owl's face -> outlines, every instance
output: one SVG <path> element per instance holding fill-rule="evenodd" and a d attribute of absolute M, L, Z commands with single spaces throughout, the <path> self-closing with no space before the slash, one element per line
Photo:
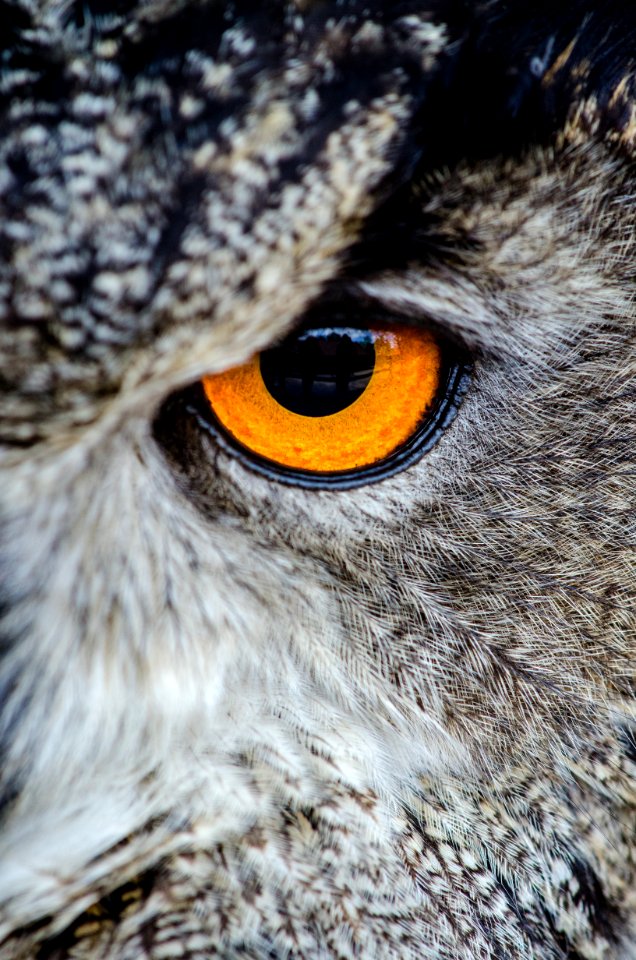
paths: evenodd
<path fill-rule="evenodd" d="M 625 65 L 632 25 L 613 15 L 503 9 L 445 10 L 446 4 L 278 4 L 257 13 L 248 3 L 184 5 L 174 0 L 106 12 L 52 3 L 36 14 L 18 7 L 11 20 L 0 167 L 0 253 L 3 639 L 1 736 L 4 815 L 0 893 L 7 935 L 19 927 L 55 950 L 86 908 L 139 877 L 140 905 L 103 947 L 103 930 L 77 934 L 90 956 L 181 956 L 154 951 L 160 917 L 170 913 L 179 944 L 194 923 L 204 956 L 278 956 L 585 957 L 628 941 L 632 903 L 634 778 L 629 756 L 635 677 L 634 375 L 636 368 L 632 84 Z"/>

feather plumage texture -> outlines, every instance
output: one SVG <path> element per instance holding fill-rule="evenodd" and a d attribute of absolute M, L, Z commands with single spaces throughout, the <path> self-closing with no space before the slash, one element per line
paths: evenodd
<path fill-rule="evenodd" d="M 498 3 L 124 0 L 116 3 L 2 3 L 0 194 L 1 714 L 0 958 L 21 958 L 380 958 L 586 960 L 636 957 L 636 553 L 633 426 L 636 391 L 633 15 L 619 5 Z M 335 308 L 431 324 L 462 345 L 474 360 L 470 387 L 453 423 L 422 461 L 380 483 L 347 490 L 300 490 L 257 475 L 204 432 L 182 393 L 203 374 L 228 368 L 275 341 L 311 312 L 328 320 Z"/>

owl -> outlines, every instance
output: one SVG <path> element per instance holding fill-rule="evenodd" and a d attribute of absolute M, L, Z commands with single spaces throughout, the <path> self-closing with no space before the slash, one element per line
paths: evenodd
<path fill-rule="evenodd" d="M 1 0 L 0 82 L 0 959 L 10 960 L 621 960 L 636 958 L 636 60 L 636 13 L 625 3 L 477 0 Z"/>

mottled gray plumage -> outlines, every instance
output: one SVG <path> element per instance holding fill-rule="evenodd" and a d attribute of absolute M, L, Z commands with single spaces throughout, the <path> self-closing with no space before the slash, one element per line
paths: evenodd
<path fill-rule="evenodd" d="M 2 3 L 0 191 L 0 442 L 1 710 L 0 959 L 379 958 L 585 960 L 636 957 L 636 699 L 635 322 L 634 63 L 635 17 L 617 4 L 502 3 L 122 0 L 116 4 L 20 0 Z M 336 310 L 431 326 L 456 342 L 472 363 L 469 388 L 452 423 L 420 461 L 384 480 L 348 489 L 303 489 L 263 476 L 216 442 L 191 409 L 187 389 L 204 375 L 231 367 L 277 341 L 311 312 L 328 323 Z"/>

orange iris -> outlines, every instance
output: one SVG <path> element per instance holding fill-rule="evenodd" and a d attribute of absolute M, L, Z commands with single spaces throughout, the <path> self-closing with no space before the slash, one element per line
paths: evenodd
<path fill-rule="evenodd" d="M 430 331 L 404 325 L 379 326 L 362 329 L 333 326 L 293 334 L 279 347 L 275 347 L 230 370 L 203 378 L 203 389 L 216 418 L 230 436 L 249 451 L 277 465 L 299 470 L 325 474 L 364 468 L 384 460 L 403 446 L 426 420 L 437 398 L 442 378 L 442 350 L 436 337 Z"/>

